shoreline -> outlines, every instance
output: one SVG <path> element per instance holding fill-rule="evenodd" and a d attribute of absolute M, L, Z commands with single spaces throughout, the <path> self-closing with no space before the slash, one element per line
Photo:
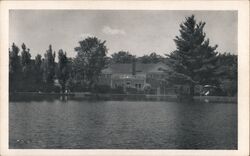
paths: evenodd
<path fill-rule="evenodd" d="M 180 100 L 177 95 L 161 95 L 141 94 L 106 94 L 83 92 L 62 93 L 48 93 L 28 92 L 18 92 L 14 93 L 10 93 L 9 97 L 10 101 L 22 100 L 26 101 L 27 100 L 51 100 L 55 99 L 66 100 L 99 100 L 108 101 L 112 100 L 117 101 L 134 101 L 132 100 L 139 101 L 183 101 L 181 102 L 189 101 L 184 98 Z M 237 103 L 237 97 L 221 96 L 193 96 L 194 102 L 204 102 L 206 103 L 213 102 Z"/>

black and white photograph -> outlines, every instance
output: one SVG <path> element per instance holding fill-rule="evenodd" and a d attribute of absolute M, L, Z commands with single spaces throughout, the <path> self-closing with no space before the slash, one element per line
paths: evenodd
<path fill-rule="evenodd" d="M 239 56 L 238 36 L 239 32 L 239 10 L 212 10 L 126 9 L 10 9 L 8 13 L 9 22 L 8 41 L 8 110 L 8 146 L 9 150 L 23 149 L 66 149 L 91 150 L 98 149 L 121 150 L 238 150 L 239 129 L 238 125 L 239 105 Z"/>

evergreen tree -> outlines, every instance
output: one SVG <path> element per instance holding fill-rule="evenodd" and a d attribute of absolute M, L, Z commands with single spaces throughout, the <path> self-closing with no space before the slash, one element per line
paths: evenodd
<path fill-rule="evenodd" d="M 170 81 L 176 84 L 184 84 L 189 85 L 190 91 L 190 95 L 193 96 L 194 94 L 194 88 L 195 84 L 208 84 L 217 85 L 218 83 L 216 76 L 216 71 L 217 53 L 216 51 L 217 45 L 213 46 L 213 47 L 209 45 L 209 39 L 205 39 L 206 35 L 203 31 L 204 25 L 205 27 L 205 22 L 201 22 L 197 23 L 195 19 L 194 15 L 186 18 L 186 21 L 180 25 L 180 36 L 178 36 L 174 39 L 177 49 L 171 53 L 168 57 L 169 65 L 172 67 L 173 71 L 169 72 L 170 76 L 169 81 Z"/>
<path fill-rule="evenodd" d="M 58 68 L 57 77 L 61 86 L 61 89 L 63 93 L 65 90 L 65 86 L 67 81 L 69 77 L 69 70 L 68 63 L 68 59 L 66 55 L 66 51 L 65 54 L 61 48 L 58 53 Z"/>

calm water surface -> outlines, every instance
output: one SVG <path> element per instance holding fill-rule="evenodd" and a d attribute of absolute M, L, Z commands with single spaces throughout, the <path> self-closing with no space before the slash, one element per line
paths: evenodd
<path fill-rule="evenodd" d="M 101 149 L 105 148 L 112 149 L 237 149 L 237 104 L 209 103 L 192 104 L 171 102 L 162 102 L 124 101 L 76 101 L 70 100 L 66 102 L 56 100 L 54 101 L 10 102 L 9 111 L 9 148 L 23 148 L 28 149 L 32 148 L 45 149 Z"/>

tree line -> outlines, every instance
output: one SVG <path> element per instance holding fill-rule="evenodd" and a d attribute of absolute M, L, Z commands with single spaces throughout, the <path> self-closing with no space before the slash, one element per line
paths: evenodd
<path fill-rule="evenodd" d="M 126 51 L 120 51 L 111 55 L 111 57 L 106 56 L 108 51 L 105 42 L 95 37 L 88 37 L 81 41 L 79 41 L 79 45 L 75 47 L 76 57 L 72 58 L 67 57 L 67 53 L 61 49 L 57 53 L 53 50 L 51 44 L 45 52 L 43 57 L 39 54 L 33 59 L 31 59 L 30 49 L 28 49 L 24 43 L 21 46 L 21 50 L 14 42 L 9 50 L 9 84 L 10 92 L 19 92 L 38 91 L 47 92 L 58 91 L 65 92 L 65 90 L 78 91 L 90 91 L 96 86 L 102 70 L 110 64 L 123 63 L 131 63 L 134 61 L 141 63 L 155 63 L 162 62 L 168 65 L 171 70 L 165 71 L 169 76 L 165 79 L 174 84 L 184 84 L 190 86 L 190 95 L 194 96 L 194 89 L 195 85 L 204 85 L 208 84 L 212 85 L 219 86 L 228 92 L 227 95 L 233 95 L 237 93 L 237 55 L 235 55 L 228 53 L 221 54 L 216 51 L 217 45 L 211 46 L 203 30 L 206 22 L 196 22 L 196 21 L 193 15 L 186 18 L 185 22 L 180 24 L 180 35 L 175 37 L 176 50 L 164 56 L 159 55 L 154 52 L 148 55 L 137 57 Z M 57 80 L 60 85 L 56 85 L 55 80 Z M 57 55 L 58 60 L 56 63 L 55 59 Z"/>
<path fill-rule="evenodd" d="M 35 56 L 35 60 L 31 59 L 30 49 L 27 49 L 24 43 L 21 46 L 21 53 L 18 46 L 13 43 L 11 48 L 9 51 L 9 84 L 10 92 L 16 92 L 20 91 L 24 92 L 33 91 L 41 91 L 46 92 L 59 91 L 63 92 L 67 89 L 77 88 L 81 88 L 82 85 L 85 88 L 91 88 L 98 77 L 101 71 L 105 67 L 106 61 L 106 57 L 107 49 L 103 42 L 95 37 L 91 38 L 89 37 L 84 40 L 79 42 L 79 46 L 75 48 L 77 55 L 75 58 L 71 58 L 67 57 L 67 53 L 61 49 L 57 53 L 58 61 L 59 62 L 55 62 L 56 52 L 53 50 L 51 44 L 44 54 L 44 58 L 39 54 Z M 55 80 L 58 80 L 58 85 L 56 85 Z"/>
<path fill-rule="evenodd" d="M 105 41 L 102 41 L 95 37 L 89 37 L 79 42 L 79 46 L 74 49 L 77 53 L 76 58 L 71 58 L 67 57 L 67 53 L 60 49 L 57 53 L 52 49 L 52 45 L 49 45 L 49 47 L 44 54 L 44 56 L 37 54 L 34 59 L 31 59 L 30 49 L 28 49 L 24 43 L 21 46 L 21 50 L 14 42 L 12 45 L 10 50 L 9 48 L 9 72 L 10 90 L 11 92 L 20 91 L 24 92 L 33 91 L 44 91 L 42 92 L 60 91 L 64 92 L 66 89 L 71 90 L 75 90 L 80 91 L 91 90 L 95 86 L 100 74 L 101 74 L 101 70 L 108 66 L 109 64 L 118 63 L 131 63 L 134 59 L 141 63 L 156 63 L 165 61 L 163 57 L 153 52 L 149 55 L 145 55 L 141 57 L 137 57 L 125 51 L 120 51 L 111 55 L 111 57 L 107 57 L 107 48 L 105 45 Z M 59 80 L 58 81 L 59 86 L 55 86 L 55 80 Z M 56 54 L 58 58 L 58 62 L 55 62 Z"/>

